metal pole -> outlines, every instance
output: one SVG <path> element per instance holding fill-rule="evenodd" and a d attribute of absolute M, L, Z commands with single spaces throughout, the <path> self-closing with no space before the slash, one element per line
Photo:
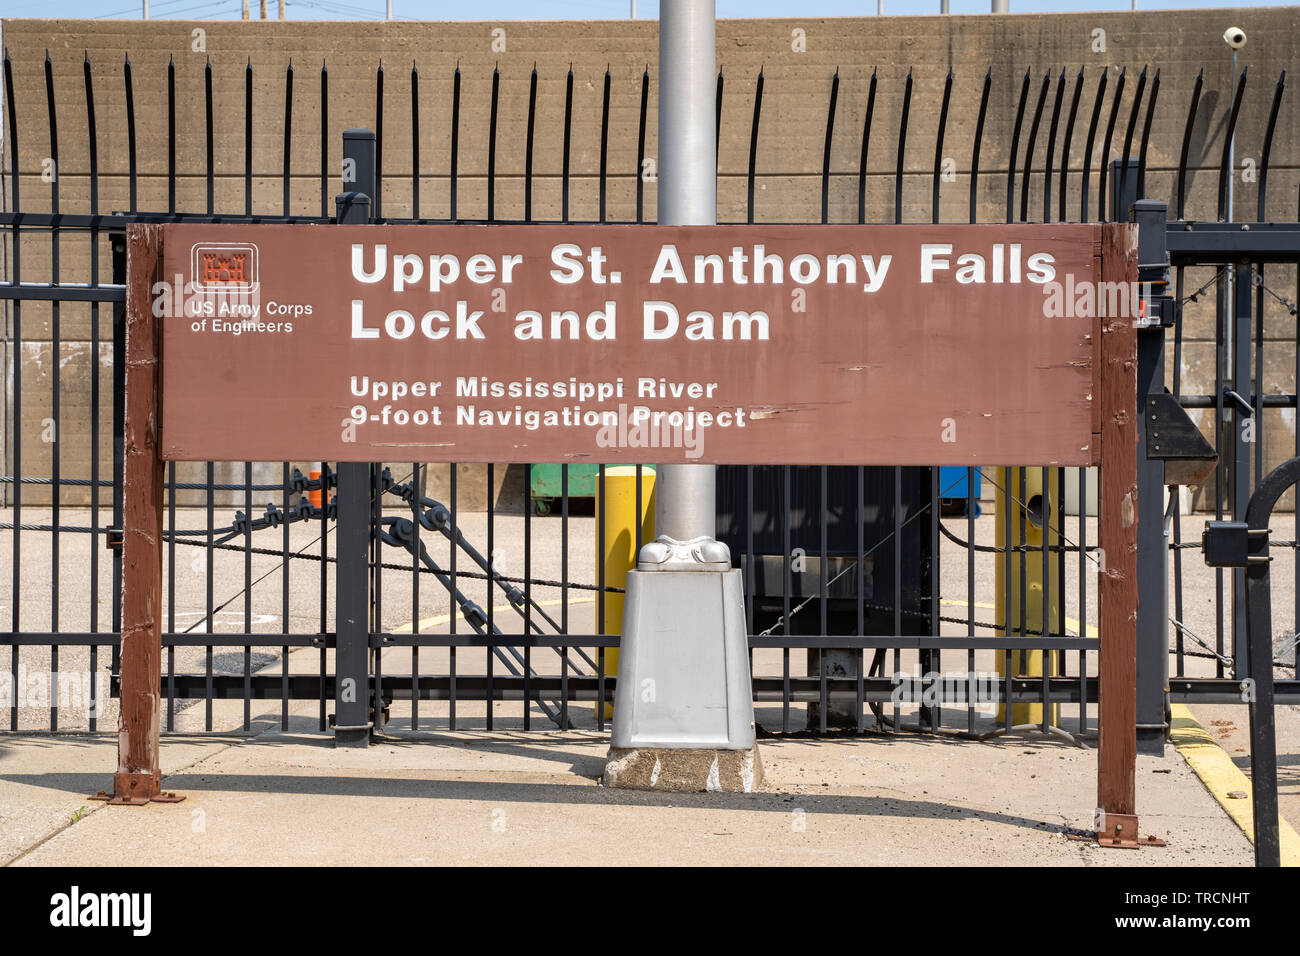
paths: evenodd
<path fill-rule="evenodd" d="M 1227 221 L 1232 223 L 1234 212 L 1235 159 L 1235 128 L 1229 143 L 1229 173 L 1227 211 Z M 1232 68 L 1231 81 L 1232 93 L 1235 97 L 1235 91 L 1237 79 L 1237 50 L 1233 48 L 1232 57 Z M 1229 285 L 1229 293 L 1231 296 L 1231 285 Z M 1229 104 L 1234 100 L 1230 97 Z"/>
<path fill-rule="evenodd" d="M 636 0 L 630 0 L 630 19 L 637 19 L 637 5 Z"/>
<path fill-rule="evenodd" d="M 660 8 L 659 74 L 658 221 L 661 225 L 716 225 L 716 160 L 715 91 L 716 77 L 715 0 L 664 0 Z M 702 536 L 713 538 L 716 532 L 715 465 L 663 464 L 657 472 L 656 533 L 684 542 Z"/>
<path fill-rule="evenodd" d="M 150 19 L 149 0 L 142 0 L 142 18 L 146 20 Z"/>
<path fill-rule="evenodd" d="M 386 7 L 386 20 L 393 21 L 393 5 L 392 0 L 387 0 Z"/>
<path fill-rule="evenodd" d="M 367 747 L 373 723 L 370 704 L 369 640 L 370 632 L 369 552 L 371 536 L 371 511 L 372 475 L 369 463 L 347 462 L 338 465 L 336 554 L 335 746 Z M 353 171 L 350 182 L 345 173 L 344 192 L 336 199 L 339 224 L 368 223 L 376 186 L 376 138 L 372 130 L 350 129 L 343 132 L 344 169 Z"/>
<path fill-rule="evenodd" d="M 1168 637 L 1168 571 L 1169 537 L 1164 517 L 1165 465 L 1162 459 L 1148 457 L 1148 429 L 1152 427 L 1150 415 L 1145 413 L 1149 395 L 1163 393 L 1165 378 L 1165 334 L 1162 319 L 1137 328 L 1137 394 L 1144 413 L 1138 416 L 1138 465 L 1137 488 L 1138 532 L 1137 687 L 1137 752 L 1161 756 L 1165 745 L 1169 650 Z M 1130 157 L 1127 177 L 1121 175 L 1121 159 L 1112 162 L 1113 206 L 1117 217 L 1129 217 L 1139 225 L 1139 267 L 1155 271 L 1157 264 L 1166 262 L 1167 209 L 1165 204 L 1137 197 L 1137 160 Z M 1119 195 L 1118 181 L 1124 179 L 1126 196 Z M 1175 486 L 1172 506 L 1179 508 Z"/>
<path fill-rule="evenodd" d="M 1006 14 L 1010 12 L 1009 5 L 1009 0 L 992 0 L 991 12 L 995 14 Z"/>

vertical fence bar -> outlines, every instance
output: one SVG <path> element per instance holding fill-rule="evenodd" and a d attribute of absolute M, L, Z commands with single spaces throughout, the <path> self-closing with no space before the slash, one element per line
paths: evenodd
<path fill-rule="evenodd" d="M 1076 78 L 1063 139 L 1059 177 L 1059 202 L 1058 221 L 1063 222 L 1067 221 L 1067 203 L 1069 176 L 1070 150 L 1084 83 L 1084 68 L 1081 67 Z"/>
<path fill-rule="evenodd" d="M 495 635 L 494 618 L 494 595 L 496 559 L 495 540 L 495 528 L 494 463 L 488 463 L 486 470 L 487 520 L 487 548 L 492 569 L 487 577 L 486 596 L 487 632 Z M 486 672 L 485 695 L 487 699 L 485 724 L 486 730 L 492 731 L 494 722 L 494 655 L 490 648 L 486 656 Z"/>
<path fill-rule="evenodd" d="M 410 76 L 411 128 L 412 203 L 410 215 L 412 219 L 420 219 L 420 145 L 419 98 L 419 75 L 416 63 L 413 59 Z M 419 697 L 413 693 L 413 704 Z M 421 483 L 417 480 L 417 487 L 421 487 Z"/>
<path fill-rule="evenodd" d="M 606 604 L 606 563 L 603 557 L 607 554 L 606 533 L 606 514 L 608 497 L 606 479 L 606 465 L 600 464 L 597 473 L 597 508 L 596 519 L 597 553 L 600 557 L 597 569 L 597 626 L 599 635 L 607 635 L 605 610 Z M 597 650 L 597 690 L 596 707 L 597 729 L 604 732 L 606 699 L 606 649 L 603 643 Z"/>
<path fill-rule="evenodd" d="M 90 499 L 91 531 L 89 562 L 91 584 L 90 589 L 89 627 L 93 634 L 99 631 L 99 604 L 100 596 L 99 569 L 101 533 L 100 524 L 100 359 L 100 310 L 98 301 L 90 304 L 91 337 L 90 353 L 90 471 L 91 493 Z M 87 121 L 87 143 L 89 174 L 89 212 L 93 217 L 99 213 L 98 189 L 99 183 L 98 147 L 91 64 L 87 53 L 82 59 Z M 98 679 L 98 645 L 92 643 L 89 649 L 90 694 L 89 703 L 89 732 L 98 730 L 98 714 L 103 702 Z M 97 287 L 100 283 L 99 259 L 100 245 L 100 229 L 96 226 L 90 229 L 89 255 L 91 284 Z M 174 155 L 168 158 L 174 181 Z"/>
<path fill-rule="evenodd" d="M 289 217 L 291 209 L 291 142 L 293 91 L 293 82 L 294 72 L 291 58 L 286 67 L 285 76 L 282 176 L 282 216 Z"/>
<path fill-rule="evenodd" d="M 1030 71 L 1026 70 L 1022 82 L 1021 89 L 1016 111 L 1008 160 L 1008 168 L 1006 194 L 1006 223 L 1014 222 L 1016 165 L 1023 122 L 1030 86 Z"/>
<path fill-rule="evenodd" d="M 531 714 L 533 699 L 531 656 L 533 635 L 532 630 L 531 564 L 532 554 L 532 522 L 534 502 L 532 496 L 532 464 L 526 464 L 523 469 L 525 479 L 524 540 L 524 629 L 525 643 L 523 649 L 523 728 L 526 732 L 531 729 Z"/>
<path fill-rule="evenodd" d="M 210 640 L 214 630 L 215 610 L 214 603 L 215 513 L 215 466 L 213 462 L 206 462 L 206 487 L 205 491 L 206 515 L 205 586 L 205 612 L 204 622 L 209 641 L 205 647 L 205 731 L 211 731 L 213 726 L 214 674 L 213 645 Z"/>
<path fill-rule="evenodd" d="M 1099 202 L 1098 218 L 1102 221 L 1108 221 L 1106 202 L 1108 198 L 1107 179 L 1113 134 L 1122 101 L 1126 78 L 1126 68 L 1122 68 L 1116 83 L 1101 149 L 1102 160 L 1099 166 L 1098 204 Z M 1114 220 L 1117 216 L 1112 212 L 1109 219 Z"/>
<path fill-rule="evenodd" d="M 604 224 L 607 220 L 607 167 L 611 87 L 611 75 L 608 65 L 604 75 L 601 120 L 599 163 L 599 221 Z"/>
<path fill-rule="evenodd" d="M 969 193 L 969 223 L 976 223 L 978 219 L 978 190 L 980 170 L 980 155 L 992 80 L 990 67 L 984 78 L 975 130 L 973 138 Z"/>
<path fill-rule="evenodd" d="M 932 175 L 932 194 L 931 198 L 932 212 L 932 223 L 938 223 L 940 215 L 940 193 L 942 177 L 943 157 L 943 147 L 948 116 L 953 80 L 953 75 L 950 69 L 946 76 L 936 136 L 934 159 L 934 165 Z"/>
<path fill-rule="evenodd" d="M 382 204 L 384 117 L 384 70 L 381 58 L 376 68 L 376 93 L 373 170 L 373 189 L 369 190 L 370 200 L 370 216 L 373 221 L 383 219 Z"/>
<path fill-rule="evenodd" d="M 340 462 L 338 468 L 337 504 L 336 623 L 335 746 L 368 747 L 372 720 L 370 713 L 369 647 L 370 635 L 370 553 L 373 491 L 372 466 L 366 463 Z M 343 133 L 343 156 L 355 169 L 357 193 L 343 193 L 337 200 L 339 224 L 365 223 L 371 219 L 368 199 L 377 187 L 376 135 L 370 131 L 353 129 Z"/>
<path fill-rule="evenodd" d="M 215 151 L 213 77 L 210 56 L 205 63 L 204 79 L 205 99 L 205 161 L 206 213 L 213 216 L 215 206 Z"/>
<path fill-rule="evenodd" d="M 449 196 L 449 219 L 453 222 L 457 220 L 457 195 L 459 148 L 459 119 L 461 92 L 461 70 L 458 62 L 453 75 L 450 141 Z M 488 720 L 490 730 L 491 714 L 490 708 Z M 491 664 L 489 655 L 489 669 Z"/>
<path fill-rule="evenodd" d="M 1047 150 L 1044 161 L 1043 214 L 1043 221 L 1049 223 L 1052 219 L 1051 213 L 1052 201 L 1052 172 L 1060 115 L 1063 103 L 1066 80 L 1064 68 L 1058 78 L 1052 113 L 1049 128 L 1049 134 Z"/>
<path fill-rule="evenodd" d="M 894 220 L 896 224 L 902 223 L 903 183 L 905 168 L 905 151 L 913 83 L 912 72 L 910 68 L 905 83 L 898 133 L 895 182 Z"/>
<path fill-rule="evenodd" d="M 758 141 L 762 107 L 764 76 L 762 66 L 756 78 L 755 88 L 754 109 L 752 114 L 747 171 L 747 189 L 746 220 L 747 224 L 753 224 L 755 213 L 755 191 Z M 638 222 L 640 222 L 640 217 L 638 212 Z"/>
<path fill-rule="evenodd" d="M 245 71 L 245 103 L 244 126 L 244 178 L 245 214 L 251 216 L 253 210 L 252 189 L 253 112 L 253 70 L 250 56 Z"/>
<path fill-rule="evenodd" d="M 1137 198 L 1146 198 L 1146 185 L 1147 161 L 1151 129 L 1160 88 L 1161 76 L 1160 69 L 1157 68 L 1153 78 L 1144 121 L 1139 150 L 1138 171 Z"/>
<path fill-rule="evenodd" d="M 319 110 L 320 114 L 319 167 L 320 212 L 322 218 L 328 217 L 330 211 L 329 204 L 329 184 L 330 180 L 328 159 L 329 153 L 328 90 L 328 70 L 325 60 L 323 60 L 319 76 L 320 86 Z M 322 508 L 328 500 L 328 490 L 323 488 L 322 499 Z M 322 720 L 324 712 L 324 698 L 322 689 Z M 322 463 L 322 478 L 325 473 L 324 463 Z"/>
<path fill-rule="evenodd" d="M 50 631 L 59 632 L 60 560 L 61 448 L 61 351 L 60 302 L 56 299 L 51 304 L 51 412 L 54 431 L 51 452 L 51 518 Z M 51 60 L 47 49 L 44 65 L 48 118 L 50 158 L 54 172 L 50 182 L 50 211 L 56 215 L 60 212 L 58 128 Z M 51 672 L 49 700 L 50 731 L 58 731 L 59 680 L 59 644 L 51 644 L 50 661 Z M 50 282 L 57 284 L 60 280 L 60 229 L 55 225 L 50 230 Z M 16 591 L 13 596 L 15 603 L 20 597 Z M 19 421 L 14 429 L 18 437 Z M 20 533 L 16 526 L 15 535 Z"/>
<path fill-rule="evenodd" d="M 244 608 L 244 634 L 248 635 L 252 630 L 252 481 L 253 471 L 251 462 L 244 462 L 244 493 L 245 513 L 248 517 L 244 531 L 244 584 L 243 588 Z M 243 729 L 247 733 L 251 728 L 252 663 L 250 645 L 245 644 L 243 648 Z"/>
<path fill-rule="evenodd" d="M 561 463 L 561 568 L 560 585 L 561 615 L 560 626 L 561 633 L 567 635 L 570 631 L 569 618 L 569 464 Z M 559 726 L 562 730 L 570 728 L 568 705 L 569 701 L 568 645 L 563 645 L 560 649 L 561 677 L 561 701 Z M 638 465 L 637 480 L 637 512 L 638 516 L 637 541 L 640 542 L 640 468 Z M 597 703 L 598 709 L 603 709 L 603 701 Z"/>
<path fill-rule="evenodd" d="M 175 66 L 173 57 L 169 55 L 169 61 L 167 71 L 167 96 L 168 138 L 167 164 L 168 172 L 168 212 L 172 214 L 176 212 L 176 130 Z M 87 54 L 87 77 L 89 77 L 89 63 Z"/>
<path fill-rule="evenodd" d="M 829 221 L 829 194 L 830 172 L 834 125 L 840 79 L 838 69 L 831 79 L 829 102 L 825 132 L 823 156 L 821 188 L 821 223 L 826 225 Z"/>
<path fill-rule="evenodd" d="M 1029 198 L 1034 151 L 1048 92 L 1050 88 L 1051 75 L 1049 70 L 1044 75 L 1037 98 L 1025 153 L 1021 192 L 1020 221 L 1027 221 Z M 1012 164 L 1016 160 L 1013 153 Z"/>
<path fill-rule="evenodd" d="M 636 179 L 636 223 L 644 223 L 644 189 L 646 178 L 646 168 L 645 145 L 647 125 L 649 90 L 648 64 L 642 75 L 638 127 L 637 166 L 635 171 Z"/>
<path fill-rule="evenodd" d="M 1091 181 L 1091 166 L 1096 133 L 1104 101 L 1108 78 L 1108 68 L 1103 68 L 1099 78 L 1086 138 L 1080 181 L 1080 222 L 1088 222 L 1089 192 Z"/>
<path fill-rule="evenodd" d="M 782 627 L 788 635 L 790 629 L 792 577 L 791 516 L 791 492 L 792 470 L 789 465 L 784 465 L 781 470 L 782 476 L 782 490 L 781 527 L 783 556 Z M 788 644 L 782 650 L 782 731 L 786 733 L 790 732 L 790 699 L 791 695 L 790 672 L 790 650 Z"/>
<path fill-rule="evenodd" d="M 869 149 L 877 86 L 877 74 L 874 69 L 869 82 L 866 109 L 864 115 L 859 164 L 858 189 L 858 221 L 860 225 L 866 223 L 866 204 Z"/>

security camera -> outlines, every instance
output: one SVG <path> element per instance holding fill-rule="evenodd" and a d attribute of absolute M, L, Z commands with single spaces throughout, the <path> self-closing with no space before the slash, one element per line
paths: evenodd
<path fill-rule="evenodd" d="M 1226 44 L 1233 49 L 1240 49 L 1246 45 L 1247 37 L 1244 31 L 1238 27 L 1230 27 L 1223 33 L 1223 39 Z"/>

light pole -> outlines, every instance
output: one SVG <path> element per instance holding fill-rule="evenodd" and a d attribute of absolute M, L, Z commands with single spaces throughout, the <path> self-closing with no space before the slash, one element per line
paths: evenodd
<path fill-rule="evenodd" d="M 627 573 L 610 750 L 603 778 L 606 787 L 747 792 L 762 786 L 762 769 L 756 744 L 741 571 L 732 567 L 729 548 L 716 540 L 715 465 L 673 464 L 659 466 L 655 483 L 657 539 L 640 549 L 636 569 Z M 660 0 L 659 65 L 658 226 L 716 226 L 716 0 Z"/>
<path fill-rule="evenodd" d="M 716 44 L 714 0 L 662 0 L 660 12 L 660 45 L 658 179 L 658 223 L 662 225 L 716 225 L 716 133 L 715 122 Z M 702 537 L 716 536 L 715 465 L 676 464 L 659 466 L 656 481 L 656 533 L 683 542 Z"/>

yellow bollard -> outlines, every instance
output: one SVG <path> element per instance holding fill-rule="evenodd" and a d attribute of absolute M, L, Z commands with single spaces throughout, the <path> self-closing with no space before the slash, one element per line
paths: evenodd
<path fill-rule="evenodd" d="M 1057 468 L 1047 468 L 1048 488 L 1044 494 L 1042 467 L 997 468 L 995 502 L 995 542 L 999 549 L 1007 545 L 1008 525 L 1012 547 L 1023 544 L 1031 550 L 999 554 L 995 567 L 995 620 L 998 636 L 1021 634 L 1021 577 L 1023 573 L 1025 593 L 1023 631 L 1037 633 L 1043 631 L 1043 613 L 1045 594 L 1048 611 L 1048 633 L 1053 633 L 1059 628 L 1060 599 L 1058 584 L 1060 552 L 1048 550 L 1047 581 L 1043 580 L 1043 553 L 1032 549 L 1043 547 L 1044 501 L 1049 549 L 1060 546 L 1063 526 L 1063 497 Z M 1041 677 L 1043 673 L 1044 651 L 1021 651 L 1012 646 L 1012 672 L 1017 676 Z M 1013 704 L 1012 725 L 1042 723 L 1042 704 Z M 995 667 L 999 676 L 1005 676 L 1006 654 L 1000 650 L 995 653 Z M 1059 725 L 1059 705 L 1051 704 L 1048 713 L 1048 724 Z M 1004 705 L 999 707 L 997 721 L 1005 721 Z M 1009 523 L 1007 519 L 1008 493 L 1012 496 Z"/>
<path fill-rule="evenodd" d="M 637 519 L 637 465 L 606 466 L 603 503 L 599 477 L 596 482 L 595 511 L 597 530 L 595 545 L 597 566 L 604 568 L 604 583 L 606 587 L 625 588 L 628 570 L 635 568 L 639 546 L 655 538 L 654 496 L 655 472 L 652 466 L 641 466 L 641 539 L 636 543 Z M 621 593 L 605 593 L 602 622 L 599 596 L 596 605 L 596 628 L 598 633 L 621 634 L 625 595 Z M 605 674 L 618 674 L 618 649 L 611 649 L 605 654 Z M 605 702 L 605 719 L 613 719 L 613 700 Z M 602 519 L 602 502 L 604 530 L 602 555 L 599 530 Z"/>

